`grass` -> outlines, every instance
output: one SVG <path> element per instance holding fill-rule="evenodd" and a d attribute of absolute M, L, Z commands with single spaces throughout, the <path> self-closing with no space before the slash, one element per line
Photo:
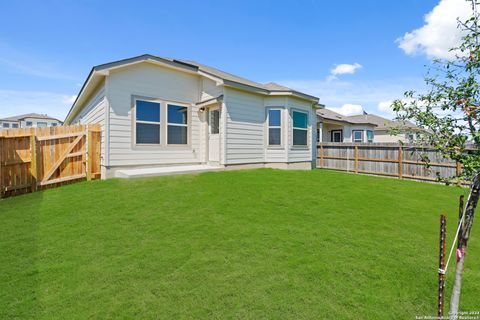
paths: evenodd
<path fill-rule="evenodd" d="M 458 196 L 467 191 L 461 188 L 319 170 L 310 172 L 269 170 L 265 169 L 131 180 L 113 180 L 81 183 L 0 201 L 0 318 L 80 319 L 91 318 L 177 318 L 306 319 L 319 318 L 342 319 L 412 319 L 417 315 L 435 315 L 436 300 L 439 212 L 448 213 L 449 244 L 456 224 Z M 480 310 L 480 226 L 475 224 L 467 258 L 461 301 L 461 310 Z M 447 292 L 451 290 L 453 266 L 447 279 Z"/>

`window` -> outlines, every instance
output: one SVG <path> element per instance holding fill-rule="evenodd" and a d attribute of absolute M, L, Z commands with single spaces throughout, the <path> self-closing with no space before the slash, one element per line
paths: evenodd
<path fill-rule="evenodd" d="M 218 134 L 219 132 L 220 115 L 220 111 L 219 109 L 215 109 L 210 111 L 210 133 L 213 134 Z"/>
<path fill-rule="evenodd" d="M 281 126 L 282 122 L 281 119 L 281 115 L 282 113 L 280 109 L 269 109 L 268 112 L 268 145 L 271 146 L 280 146 L 281 144 Z"/>
<path fill-rule="evenodd" d="M 4 128 L 10 128 L 10 124 L 8 123 L 3 123 L 2 126 Z"/>
<path fill-rule="evenodd" d="M 413 143 L 414 141 L 414 134 L 412 133 L 408 133 L 407 135 L 407 139 L 409 143 Z"/>
<path fill-rule="evenodd" d="M 12 128 L 19 128 L 19 125 L 16 123 L 12 123 Z"/>
<path fill-rule="evenodd" d="M 52 128 L 53 127 L 57 126 L 57 123 L 51 123 Z"/>
<path fill-rule="evenodd" d="M 304 112 L 293 111 L 292 115 L 293 117 L 293 146 L 307 146 L 308 142 L 308 114 Z"/>
<path fill-rule="evenodd" d="M 367 141 L 369 142 L 373 142 L 374 136 L 374 132 L 371 130 L 367 130 Z"/>
<path fill-rule="evenodd" d="M 188 120 L 187 107 L 169 104 L 167 106 L 167 117 L 168 121 L 167 126 L 167 143 L 177 145 L 186 145 L 188 142 Z"/>
<path fill-rule="evenodd" d="M 343 140 L 343 131 L 341 130 L 332 130 L 331 133 L 331 142 L 342 142 Z"/>
<path fill-rule="evenodd" d="M 33 125 L 32 121 L 26 121 L 26 127 L 31 127 Z"/>
<path fill-rule="evenodd" d="M 141 100 L 135 100 L 135 107 L 136 121 L 135 125 L 136 137 L 136 144 L 160 144 L 160 103 L 156 102 L 147 101 Z"/>
<path fill-rule="evenodd" d="M 363 142 L 363 130 L 353 130 L 352 133 L 353 138 L 353 142 Z"/>
<path fill-rule="evenodd" d="M 47 127 L 47 123 L 45 122 L 37 122 L 37 127 Z"/>

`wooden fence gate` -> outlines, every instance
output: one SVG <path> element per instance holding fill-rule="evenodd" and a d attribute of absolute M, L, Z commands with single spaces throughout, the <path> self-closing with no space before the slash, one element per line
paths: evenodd
<path fill-rule="evenodd" d="M 100 151 L 101 129 L 99 124 L 85 126 L 81 125 L 52 127 L 44 128 L 32 128 L 0 130 L 0 197 L 2 198 L 48 188 L 83 179 L 96 179 L 100 177 Z"/>

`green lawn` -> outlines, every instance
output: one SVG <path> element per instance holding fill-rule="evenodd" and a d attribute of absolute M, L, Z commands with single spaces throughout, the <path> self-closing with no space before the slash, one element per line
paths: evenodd
<path fill-rule="evenodd" d="M 434 315 L 436 308 L 438 225 L 440 211 L 448 214 L 449 244 L 456 225 L 458 197 L 465 189 L 423 183 L 318 170 L 309 172 L 269 170 L 265 169 L 131 180 L 117 180 L 86 182 L 0 201 L 0 318 L 41 318 L 45 319 L 128 318 L 196 319 L 200 318 L 281 319 L 414 319 L 415 315 Z M 461 302 L 461 310 L 480 310 L 480 223 L 474 226 L 467 259 Z M 453 275 L 450 271 L 446 290 L 450 292 Z"/>

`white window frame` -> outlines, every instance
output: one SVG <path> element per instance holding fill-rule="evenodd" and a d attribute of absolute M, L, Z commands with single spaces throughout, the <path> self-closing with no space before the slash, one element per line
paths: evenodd
<path fill-rule="evenodd" d="M 372 143 L 374 140 L 375 135 L 373 130 L 366 130 L 366 138 L 367 142 Z M 372 134 L 372 139 L 370 140 L 369 141 L 368 134 L 370 131 Z"/>
<path fill-rule="evenodd" d="M 19 128 L 19 124 L 17 123 L 12 123 L 11 126 L 11 128 Z"/>
<path fill-rule="evenodd" d="M 191 139 L 190 134 L 191 128 L 190 124 L 191 122 L 190 109 L 189 105 L 183 103 L 171 102 L 165 102 L 165 138 L 166 138 L 165 142 L 167 146 L 180 147 L 187 147 L 191 145 Z M 168 141 L 168 127 L 171 126 L 186 127 L 187 129 L 187 143 L 185 144 L 169 144 Z M 169 105 L 183 107 L 187 108 L 186 109 L 187 123 L 185 124 L 171 123 L 168 122 L 168 115 Z"/>
<path fill-rule="evenodd" d="M 296 109 L 292 109 L 291 115 L 292 127 L 292 148 L 307 149 L 308 149 L 310 145 L 309 132 L 309 120 L 310 122 L 309 116 L 309 112 L 301 110 Z M 294 114 L 295 112 L 302 113 L 306 114 L 307 118 L 307 128 L 304 128 L 294 127 Z M 295 145 L 294 142 L 294 131 L 297 130 L 301 130 L 306 131 L 307 134 L 306 143 L 305 145 Z"/>
<path fill-rule="evenodd" d="M 267 136 L 266 144 L 268 148 L 272 149 L 279 148 L 283 148 L 284 146 L 283 127 L 284 121 L 283 117 L 283 112 L 284 108 L 280 107 L 267 107 L 266 110 L 266 123 L 267 131 L 266 138 Z M 274 129 L 272 128 L 280 129 L 280 144 L 270 144 L 269 136 L 270 134 L 270 128 Z M 269 121 L 269 115 L 270 111 L 279 111 L 280 113 L 280 126 L 270 126 Z"/>
<path fill-rule="evenodd" d="M 2 128 L 3 128 L 5 129 L 10 128 L 10 123 L 8 123 L 4 122 L 3 124 L 2 122 Z"/>
<path fill-rule="evenodd" d="M 31 121 L 26 121 L 25 123 L 26 127 L 32 127 L 33 126 L 33 122 Z"/>
<path fill-rule="evenodd" d="M 145 147 L 143 146 L 158 147 L 162 145 L 162 120 L 163 116 L 162 109 L 162 102 L 157 99 L 145 97 L 135 96 L 133 99 L 133 133 L 134 131 L 133 140 L 134 146 Z M 136 105 L 137 101 L 144 101 L 154 103 L 158 103 L 159 107 L 160 117 L 159 122 L 153 121 L 145 121 L 136 119 L 137 109 Z M 137 143 L 137 123 L 159 125 L 159 132 L 160 136 L 159 143 L 152 143 L 148 144 L 144 143 Z"/>
<path fill-rule="evenodd" d="M 360 143 L 364 142 L 364 130 L 352 130 L 352 142 L 356 143 Z M 355 139 L 355 134 L 356 132 L 360 132 L 361 133 L 361 137 L 359 141 L 357 141 L 356 137 Z"/>
<path fill-rule="evenodd" d="M 41 126 L 44 127 L 48 127 L 48 123 L 43 121 L 38 121 L 36 124 L 37 127 L 41 127 L 40 125 L 41 124 L 45 124 L 45 126 Z"/>

